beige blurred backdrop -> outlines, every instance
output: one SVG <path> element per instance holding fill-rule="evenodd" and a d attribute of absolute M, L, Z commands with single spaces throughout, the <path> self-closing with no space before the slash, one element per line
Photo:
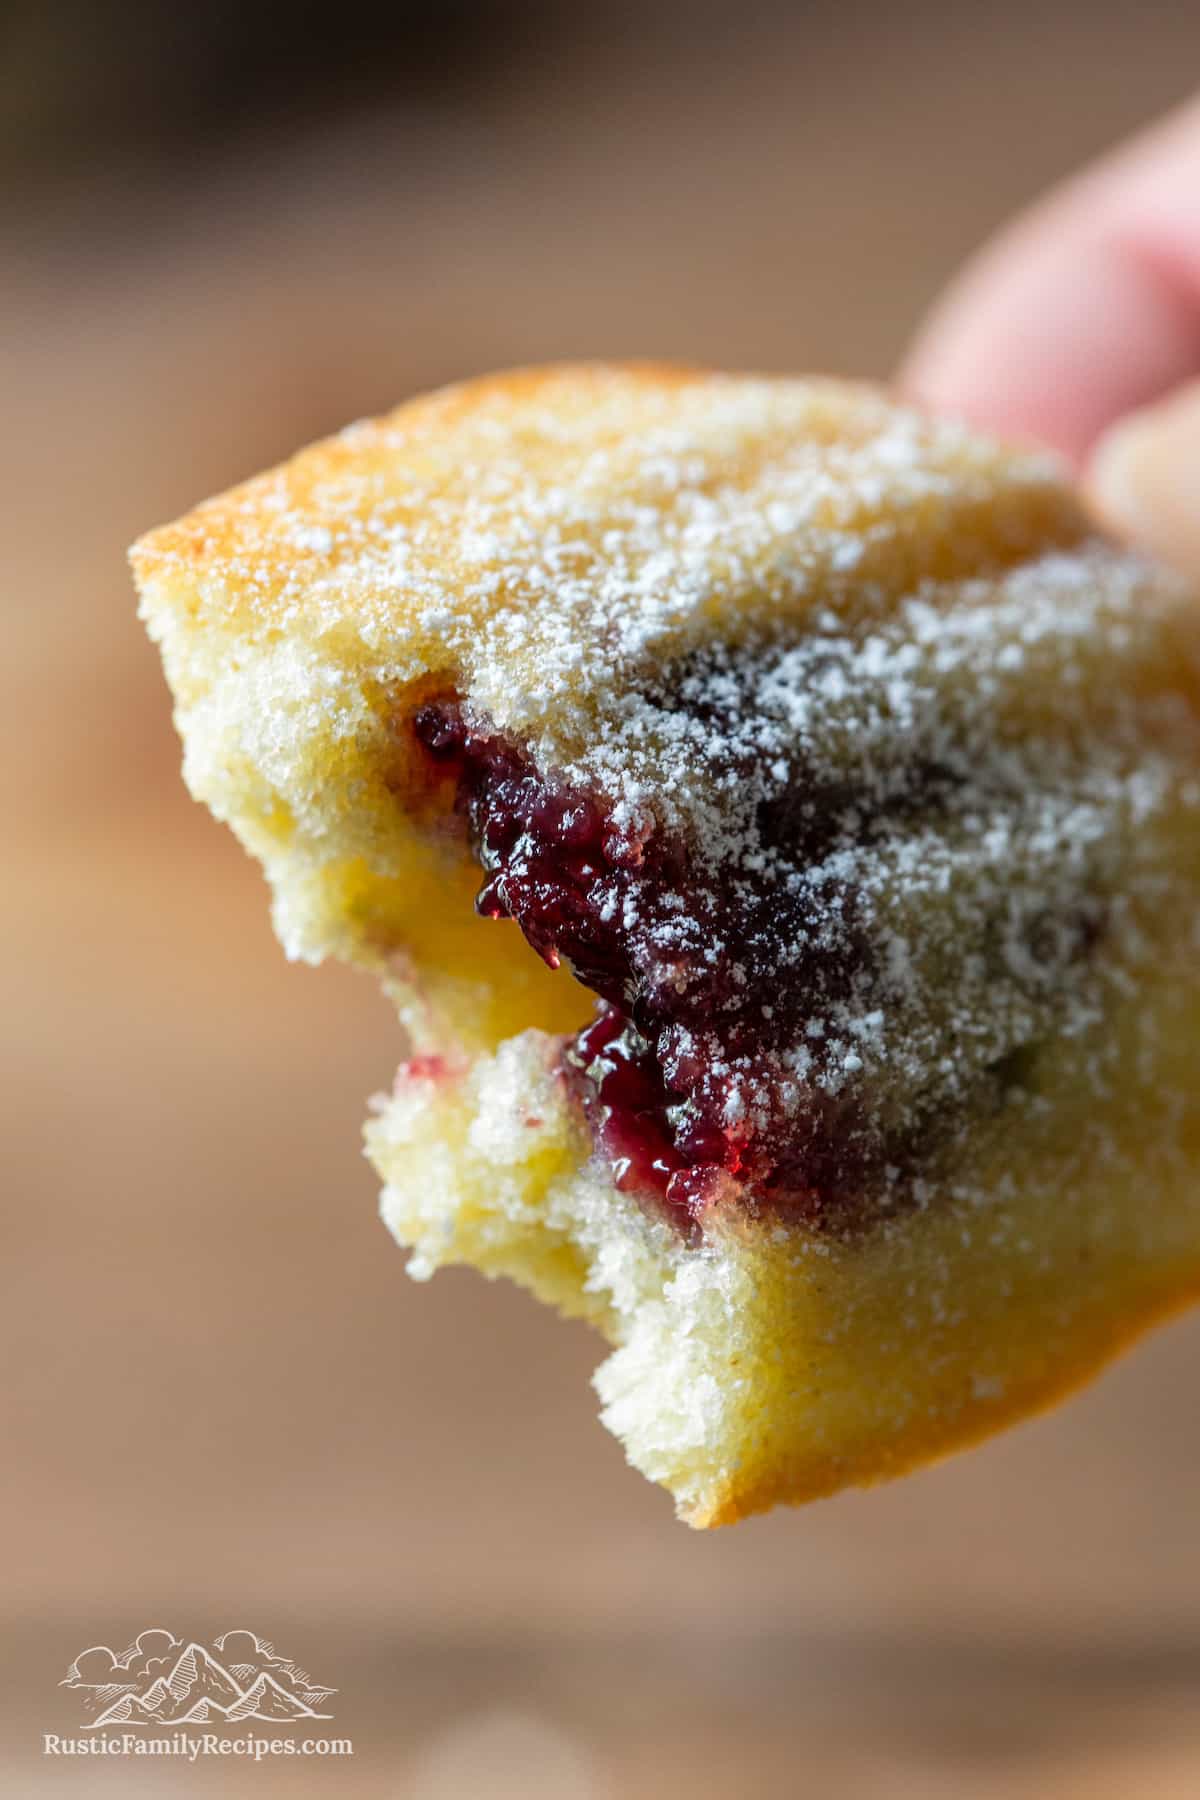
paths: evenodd
<path fill-rule="evenodd" d="M 431 49 L 419 15 L 356 62 L 255 84 L 254 63 L 223 111 L 219 62 L 195 108 L 206 21 L 157 64 L 137 5 L 91 65 L 85 9 L 21 9 L 5 63 L 0 338 L 4 603 L 0 775 L 5 790 L 3 1172 L 0 1790 L 17 1795 L 716 1796 L 1179 1796 L 1200 1793 L 1200 1321 L 1162 1331 L 1068 1408 L 910 1481 L 707 1535 L 689 1534 L 596 1422 L 588 1379 L 599 1345 L 512 1290 L 457 1271 L 414 1286 L 381 1224 L 358 1138 L 366 1094 L 387 1084 L 399 1045 L 387 1007 L 361 977 L 286 965 L 271 935 L 260 874 L 184 792 L 162 676 L 136 621 L 122 552 L 133 535 L 319 434 L 439 381 L 501 365 L 576 354 L 677 356 L 726 365 L 886 374 L 939 283 L 1010 208 L 1189 91 L 1200 67 L 1200 15 L 1187 6 L 1019 0 L 1007 6 L 847 4 L 456 8 Z M 76 1728 L 77 1696 L 57 1685 L 76 1651 L 162 1624 L 185 1637 L 250 1626 L 337 1689 L 331 1731 L 354 1736 L 354 1761 L 340 1765 L 80 1767 L 40 1757 L 41 1732 Z"/>

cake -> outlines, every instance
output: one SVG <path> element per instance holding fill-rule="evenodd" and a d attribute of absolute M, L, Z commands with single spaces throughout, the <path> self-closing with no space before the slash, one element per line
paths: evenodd
<path fill-rule="evenodd" d="M 612 1349 L 595 1376 L 605 1422 L 691 1525 L 708 1526 L 904 1472 L 1049 1404 L 1200 1286 L 1200 959 L 1200 607 L 1183 582 L 1101 539 L 1048 455 L 1001 446 L 851 382 L 729 376 L 656 365 L 576 365 L 512 372 L 446 389 L 347 430 L 144 537 L 132 552 L 144 620 L 164 655 L 191 788 L 264 865 L 286 953 L 374 970 L 397 1005 L 403 1061 L 366 1127 L 386 1221 L 420 1279 L 453 1262 L 506 1277 L 598 1329 Z"/>

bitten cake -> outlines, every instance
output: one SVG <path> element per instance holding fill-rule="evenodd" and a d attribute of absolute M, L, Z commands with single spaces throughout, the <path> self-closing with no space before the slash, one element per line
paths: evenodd
<path fill-rule="evenodd" d="M 1177 580 L 1100 540 L 1048 458 L 1000 447 L 850 383 L 729 377 L 666 367 L 577 366 L 512 373 L 444 390 L 320 444 L 140 541 L 132 554 L 143 606 L 175 696 L 189 786 L 264 864 L 288 955 L 338 956 L 377 972 L 398 1004 L 405 1061 L 366 1129 L 387 1221 L 419 1278 L 455 1261 L 510 1278 L 597 1327 L 613 1348 L 596 1376 L 605 1421 L 695 1526 L 900 1473 L 1047 1404 L 1200 1286 L 1200 606 Z"/>

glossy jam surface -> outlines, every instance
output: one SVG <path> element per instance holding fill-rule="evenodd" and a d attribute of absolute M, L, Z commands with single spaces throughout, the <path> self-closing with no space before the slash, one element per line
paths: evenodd
<path fill-rule="evenodd" d="M 598 1147 L 609 1160 L 617 1187 L 656 1201 L 681 1228 L 689 1230 L 706 1206 L 734 1187 L 748 1206 L 780 1206 L 816 1219 L 825 1213 L 848 1176 L 862 1171 L 851 1121 L 809 1098 L 799 1109 L 766 1078 L 758 1085 L 754 1108 L 745 1106 L 746 1069 L 804 1030 L 805 967 L 795 956 L 794 899 L 742 881 L 725 896 L 701 879 L 690 883 L 687 854 L 664 834 L 631 835 L 598 797 L 551 785 L 500 736 L 473 728 L 453 701 L 422 706 L 413 719 L 414 734 L 433 763 L 453 778 L 485 876 L 476 904 L 484 917 L 511 917 L 550 967 L 565 962 L 603 1001 L 596 1019 L 569 1043 L 563 1072 L 583 1104 Z"/>

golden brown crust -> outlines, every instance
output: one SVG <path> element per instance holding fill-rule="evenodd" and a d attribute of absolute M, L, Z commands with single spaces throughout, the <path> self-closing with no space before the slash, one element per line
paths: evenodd
<path fill-rule="evenodd" d="M 1081 539 L 1089 528 L 1049 458 L 1000 448 L 961 429 L 895 406 L 875 388 L 844 382 L 735 377 L 662 364 L 584 364 L 519 370 L 447 388 L 341 432 L 140 540 L 131 555 L 149 621 L 171 612 L 241 638 L 282 630 L 299 639 L 332 639 L 348 630 L 387 656 L 399 677 L 443 667 L 505 724 L 532 728 L 559 697 L 594 706 L 635 664 L 662 659 L 712 635 L 846 601 L 851 590 L 899 597 L 926 579 L 954 579 Z"/>
<path fill-rule="evenodd" d="M 779 1470 L 768 1469 L 751 1481 L 735 1480 L 718 1489 L 703 1504 L 681 1515 L 694 1529 L 714 1529 L 735 1524 L 780 1505 L 800 1505 L 835 1494 L 848 1486 L 872 1486 L 895 1480 L 978 1445 L 1022 1421 L 1053 1410 L 1096 1379 L 1103 1369 L 1156 1327 L 1166 1324 L 1200 1301 L 1200 1268 L 1181 1269 L 1173 1288 L 1135 1306 L 1116 1299 L 1102 1329 L 1081 1329 L 1076 1343 L 1060 1346 L 1054 1368 L 1040 1367 L 1023 1375 L 1014 1356 L 1014 1383 L 1001 1401 L 964 1410 L 949 1431 L 942 1423 L 916 1422 L 890 1445 L 853 1467 L 834 1461 L 804 1485 L 781 1480 Z M 1027 1326 L 1018 1315 L 1011 1324 L 1015 1343 Z"/>

